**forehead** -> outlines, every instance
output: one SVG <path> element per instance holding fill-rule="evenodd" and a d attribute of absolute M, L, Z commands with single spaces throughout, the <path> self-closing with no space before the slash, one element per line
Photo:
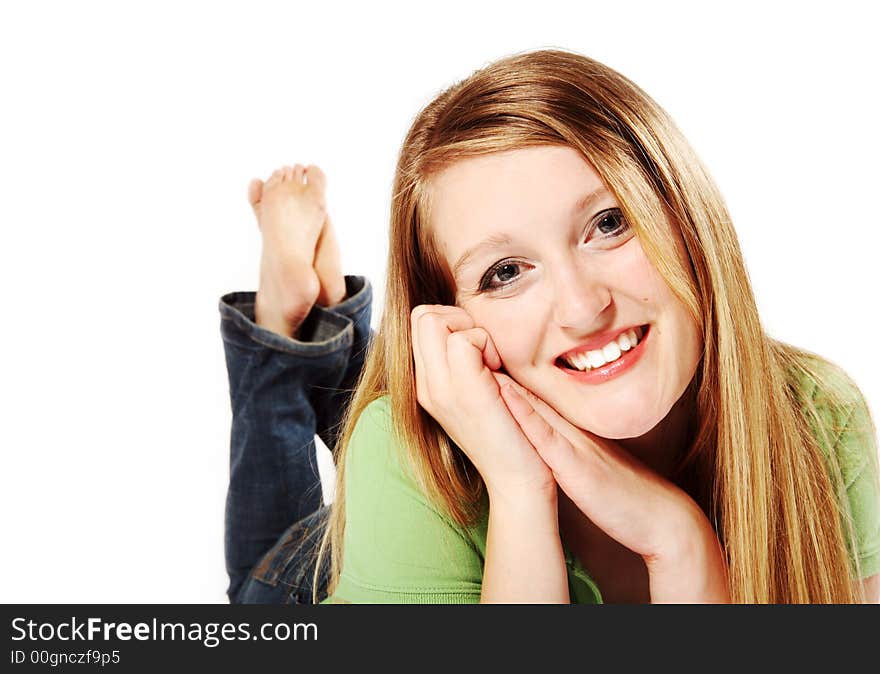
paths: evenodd
<path fill-rule="evenodd" d="M 474 241 L 496 234 L 508 234 L 513 237 L 543 229 L 551 222 L 559 222 L 571 213 L 573 205 L 581 197 L 603 186 L 602 180 L 590 164 L 574 148 L 558 146 L 538 146 L 460 160 L 431 179 L 431 228 L 447 259 L 453 259 Z"/>

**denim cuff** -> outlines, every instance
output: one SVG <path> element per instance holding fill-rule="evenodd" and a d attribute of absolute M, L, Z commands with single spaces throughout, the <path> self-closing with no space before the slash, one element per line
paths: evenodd
<path fill-rule="evenodd" d="M 328 448 L 336 447 L 341 420 L 364 363 L 364 355 L 371 337 L 370 323 L 372 291 L 366 277 L 345 276 L 346 297 L 334 307 L 313 306 L 294 339 L 256 325 L 254 311 L 256 292 L 233 292 L 220 297 L 221 330 L 228 375 L 232 418 L 230 438 L 230 480 L 227 492 L 225 542 L 230 598 L 236 597 L 248 573 L 290 525 L 317 511 L 322 502 L 314 439 L 317 434 Z"/>
<path fill-rule="evenodd" d="M 223 339 L 243 348 L 255 349 L 261 346 L 288 353 L 307 356 L 321 356 L 351 347 L 355 338 L 353 322 L 359 312 L 372 303 L 372 287 L 367 277 L 345 275 L 346 295 L 341 302 L 329 308 L 314 305 L 300 327 L 298 338 L 282 335 L 255 324 L 255 305 L 256 291 L 242 291 L 227 293 L 220 298 L 221 330 Z"/>

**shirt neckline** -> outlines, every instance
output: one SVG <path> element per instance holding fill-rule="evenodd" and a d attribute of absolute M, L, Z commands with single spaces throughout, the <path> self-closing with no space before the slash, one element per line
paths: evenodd
<path fill-rule="evenodd" d="M 584 584 L 594 600 L 592 603 L 600 604 L 604 603 L 600 589 L 589 573 L 583 566 L 580 561 L 569 549 L 563 541 L 562 543 L 565 563 L 570 573 Z M 584 598 L 582 594 L 576 592 L 576 597 L 574 598 L 579 600 Z M 582 603 L 579 601 L 573 603 Z"/>

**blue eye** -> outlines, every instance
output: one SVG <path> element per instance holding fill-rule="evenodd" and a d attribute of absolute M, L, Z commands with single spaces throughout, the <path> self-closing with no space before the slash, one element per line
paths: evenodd
<path fill-rule="evenodd" d="M 518 270 L 525 264 L 508 259 L 500 261 L 487 270 L 479 283 L 478 292 L 484 292 L 498 290 L 514 284 L 519 274 Z M 612 208 L 601 212 L 594 218 L 589 234 L 598 231 L 601 235 L 600 240 L 610 240 L 620 237 L 628 231 L 630 227 L 619 208 Z M 496 276 L 500 282 L 493 281 Z"/>

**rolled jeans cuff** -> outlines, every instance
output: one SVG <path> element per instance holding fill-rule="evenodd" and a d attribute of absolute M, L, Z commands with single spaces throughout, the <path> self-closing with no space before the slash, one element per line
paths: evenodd
<path fill-rule="evenodd" d="M 322 504 L 321 484 L 315 457 L 315 434 L 330 448 L 336 447 L 341 418 L 361 370 L 370 340 L 371 287 L 365 277 L 346 276 L 346 299 L 331 308 L 313 306 L 296 338 L 280 335 L 255 324 L 254 308 L 256 292 L 231 292 L 220 298 L 221 330 L 227 366 L 232 417 L 230 445 L 230 477 L 226 507 L 226 564 L 230 578 L 229 597 L 236 597 L 248 572 L 275 544 L 287 528 L 318 510 Z"/>
<path fill-rule="evenodd" d="M 254 348 L 256 344 L 278 351 L 307 356 L 321 356 L 352 347 L 355 340 L 355 325 L 372 303 L 372 287 L 367 277 L 345 275 L 346 295 L 343 301 L 329 308 L 314 305 L 300 327 L 298 338 L 282 335 L 256 324 L 255 311 L 256 291 L 240 291 L 228 293 L 220 297 L 219 310 L 222 318 L 221 327 L 223 340 L 244 348 Z"/>

